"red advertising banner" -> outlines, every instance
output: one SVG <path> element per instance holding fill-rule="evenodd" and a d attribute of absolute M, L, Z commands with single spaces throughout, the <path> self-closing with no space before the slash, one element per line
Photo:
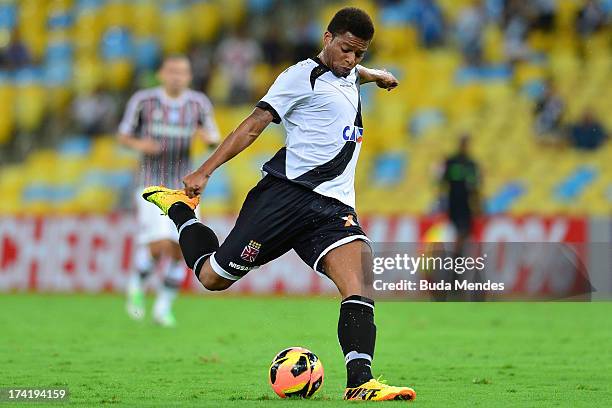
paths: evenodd
<path fill-rule="evenodd" d="M 131 213 L 106 216 L 56 217 L 39 218 L 23 217 L 0 218 L 0 291 L 82 292 L 122 291 L 132 267 L 134 244 L 135 221 Z M 526 243 L 554 242 L 585 243 L 589 241 L 588 219 L 567 217 L 512 217 L 500 216 L 480 220 L 475 224 L 475 241 L 503 243 L 513 242 Z M 307 294 L 336 293 L 332 283 L 314 272 L 292 252 L 273 262 L 251 272 L 230 290 L 241 293 L 300 293 Z M 429 217 L 425 218 L 370 216 L 359 221 L 374 242 L 416 242 L 429 241 L 452 242 L 454 238 L 452 229 L 443 217 Z M 500 244 L 489 254 L 495 276 L 505 281 L 516 292 L 537 293 L 564 289 L 564 285 L 571 286 L 574 278 L 571 271 L 565 271 L 569 275 L 555 288 L 550 287 L 550 279 L 536 267 L 540 260 L 537 253 L 522 251 L 514 256 L 504 256 L 504 247 Z M 233 225 L 233 217 L 207 218 L 207 223 L 223 240 Z M 191 272 L 185 284 L 185 289 L 192 291 L 203 291 Z"/>

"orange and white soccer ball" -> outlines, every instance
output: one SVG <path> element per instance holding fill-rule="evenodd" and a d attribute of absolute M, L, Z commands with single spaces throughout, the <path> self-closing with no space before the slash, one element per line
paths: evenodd
<path fill-rule="evenodd" d="M 290 347 L 279 352 L 274 358 L 269 370 L 269 381 L 274 392 L 281 398 L 294 397 L 310 398 L 322 387 L 324 371 L 322 363 L 316 355 L 307 349 L 300 347 Z"/>

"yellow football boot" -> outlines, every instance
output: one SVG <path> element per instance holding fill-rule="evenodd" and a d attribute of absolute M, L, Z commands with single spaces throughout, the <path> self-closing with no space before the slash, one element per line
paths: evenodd
<path fill-rule="evenodd" d="M 195 209 L 199 203 L 199 196 L 190 199 L 182 190 L 175 190 L 160 186 L 150 186 L 143 190 L 142 196 L 145 200 L 154 204 L 162 211 L 164 215 L 168 215 L 169 208 L 176 202 L 182 202 L 188 205 L 191 209 Z"/>
<path fill-rule="evenodd" d="M 391 386 L 384 383 L 376 379 L 372 379 L 367 382 L 355 388 L 346 388 L 343 399 L 348 400 L 384 401 L 391 400 L 414 400 L 416 397 L 416 393 L 412 388 Z"/>

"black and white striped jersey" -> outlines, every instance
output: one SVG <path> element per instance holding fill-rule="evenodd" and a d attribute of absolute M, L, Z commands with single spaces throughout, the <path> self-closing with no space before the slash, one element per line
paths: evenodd
<path fill-rule="evenodd" d="M 355 67 L 347 77 L 337 77 L 318 59 L 303 60 L 281 73 L 257 106 L 270 111 L 274 117 L 274 123 L 283 123 L 286 133 L 286 145 L 276 153 L 274 157 L 263 165 L 262 172 L 303 185 L 322 195 L 334 198 L 351 207 L 355 208 L 355 194 L 354 185 L 355 169 L 363 137 L 358 71 Z"/>
<path fill-rule="evenodd" d="M 142 156 L 140 172 L 137 177 L 138 185 L 144 186 L 151 185 L 162 185 L 172 188 L 182 188 L 181 179 L 192 170 L 189 157 L 192 138 L 196 130 L 200 127 L 204 128 L 213 141 L 219 141 L 219 132 L 214 118 L 212 105 L 209 99 L 202 93 L 191 90 L 186 90 L 177 98 L 170 98 L 161 86 L 139 91 L 132 96 L 127 105 L 123 119 L 119 126 L 119 133 L 131 135 L 140 138 L 151 138 L 160 143 L 163 151 L 158 155 L 153 156 L 147 155 Z"/>

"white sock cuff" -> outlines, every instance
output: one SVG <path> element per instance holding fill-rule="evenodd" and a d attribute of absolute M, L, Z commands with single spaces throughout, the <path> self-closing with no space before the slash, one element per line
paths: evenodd
<path fill-rule="evenodd" d="M 345 300 L 341 302 L 341 304 L 345 304 L 350 303 L 358 304 L 369 307 L 369 308 L 374 309 L 374 305 L 363 301 L 350 299 L 351 300 Z"/>
<path fill-rule="evenodd" d="M 359 353 L 356 351 L 351 351 L 345 355 L 345 364 L 347 364 L 351 361 L 355 359 L 364 359 L 370 362 L 371 364 L 372 358 L 369 354 L 363 353 Z"/>
<path fill-rule="evenodd" d="M 199 263 L 203 261 L 205 261 L 206 258 L 212 256 L 213 253 L 214 255 L 214 252 L 210 252 L 212 253 L 205 254 L 198 258 L 194 264 L 193 271 L 197 271 Z"/>
<path fill-rule="evenodd" d="M 181 225 L 178 229 L 178 235 L 180 236 L 183 229 L 189 226 L 199 222 L 199 220 L 195 218 L 192 218 Z"/>

